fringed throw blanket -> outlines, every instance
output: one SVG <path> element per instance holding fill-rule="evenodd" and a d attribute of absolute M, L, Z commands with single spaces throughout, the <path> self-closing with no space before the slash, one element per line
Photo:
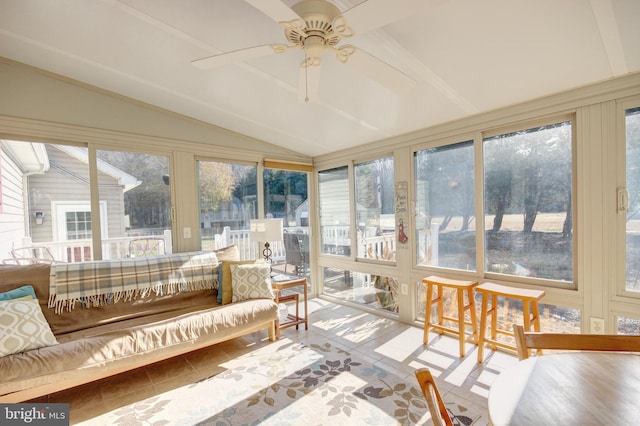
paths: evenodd
<path fill-rule="evenodd" d="M 181 291 L 189 291 L 213 289 L 215 283 L 214 270 L 219 262 L 214 252 L 200 251 L 136 258 L 61 264 L 55 264 L 51 266 L 49 307 L 55 307 L 56 313 L 73 309 L 76 302 L 80 302 L 84 307 L 99 306 L 120 301 L 127 301 L 140 297 L 145 297 L 152 291 L 158 295 L 175 293 Z"/>

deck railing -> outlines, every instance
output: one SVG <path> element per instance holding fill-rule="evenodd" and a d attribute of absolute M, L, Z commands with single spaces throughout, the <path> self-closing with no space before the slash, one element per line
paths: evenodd
<path fill-rule="evenodd" d="M 232 245 L 237 246 L 241 259 L 258 259 L 263 257 L 262 248 L 250 240 L 250 230 L 235 230 L 225 227 L 222 233 L 214 235 L 212 247 L 203 243 L 203 249 L 217 249 Z M 69 262 L 77 262 L 94 260 L 91 239 L 54 242 L 32 243 L 31 247 L 47 247 L 56 261 Z M 366 258 L 393 260 L 388 257 L 393 255 L 396 250 L 396 242 L 395 233 L 387 233 L 381 236 L 367 237 L 358 240 L 358 253 L 363 253 Z M 140 239 L 140 235 L 123 237 L 103 239 L 102 243 L 103 259 L 110 259 L 126 258 L 131 256 L 129 245 L 133 240 Z M 323 243 L 325 247 L 350 248 L 350 236 L 348 226 L 324 226 L 323 231 Z M 437 225 L 426 231 L 419 233 L 419 249 L 421 258 L 426 258 L 432 261 L 438 257 L 438 230 Z M 286 249 L 283 241 L 278 241 L 271 244 L 272 256 L 272 261 L 277 264 L 286 262 Z M 171 231 L 166 230 L 161 234 L 154 237 L 163 237 L 166 254 L 171 252 Z M 336 250 L 337 255 L 344 253 Z"/>

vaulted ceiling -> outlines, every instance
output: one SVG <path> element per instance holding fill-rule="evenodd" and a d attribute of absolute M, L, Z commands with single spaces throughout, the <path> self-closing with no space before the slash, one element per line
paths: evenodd
<path fill-rule="evenodd" d="M 309 103 L 298 101 L 299 66 L 306 56 L 299 48 L 206 69 L 194 67 L 193 60 L 244 48 L 286 42 L 283 29 L 265 10 L 281 10 L 275 0 L 0 0 L 0 56 L 42 69 L 311 156 L 316 156 L 382 139 L 640 70 L 640 0 L 367 0 L 331 0 L 349 21 L 355 35 L 341 40 L 403 72 L 413 84 L 401 90 L 390 89 L 366 73 L 339 61 L 332 51 L 323 53 L 317 97 Z M 299 0 L 281 0 L 288 7 Z"/>

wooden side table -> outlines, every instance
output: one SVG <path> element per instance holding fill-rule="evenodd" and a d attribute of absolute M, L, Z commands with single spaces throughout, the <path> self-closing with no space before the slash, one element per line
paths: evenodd
<path fill-rule="evenodd" d="M 295 325 L 297 330 L 300 324 L 304 324 L 306 330 L 308 330 L 308 317 L 307 294 L 307 282 L 306 278 L 288 277 L 284 280 L 272 279 L 272 287 L 274 290 L 276 304 L 289 301 L 295 301 L 296 305 L 296 315 L 288 314 L 286 322 L 279 322 L 276 332 L 277 338 L 280 338 L 280 330 Z M 282 295 L 283 290 L 292 288 L 299 286 L 303 286 L 304 316 L 300 316 L 299 309 L 299 294 L 295 293 L 286 295 Z"/>

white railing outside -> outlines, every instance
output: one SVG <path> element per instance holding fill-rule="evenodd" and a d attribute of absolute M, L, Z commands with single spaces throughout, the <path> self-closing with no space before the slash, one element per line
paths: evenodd
<path fill-rule="evenodd" d="M 391 261 L 395 260 L 396 243 L 395 232 L 393 233 L 388 233 L 380 236 L 361 238 L 358 241 L 358 252 L 364 257 L 379 260 L 387 260 Z"/>
<path fill-rule="evenodd" d="M 249 259 L 259 259 L 263 258 L 263 249 L 251 240 L 249 230 L 232 230 L 228 227 L 224 227 L 222 234 L 215 234 L 214 248 L 218 249 L 232 245 L 236 246 L 240 253 L 240 259 L 246 260 Z M 283 241 L 279 241 L 270 243 L 272 263 L 278 264 L 286 261 L 286 253 Z"/>
<path fill-rule="evenodd" d="M 94 260 L 92 244 L 92 239 L 79 239 L 66 241 L 54 242 L 32 243 L 31 246 L 36 247 L 47 247 L 56 261 L 65 262 L 78 262 Z M 102 240 L 103 259 L 119 259 L 129 257 L 129 245 L 131 241 L 142 238 L 139 236 L 126 236 L 128 237 L 108 238 Z M 171 253 L 172 242 L 171 235 L 171 231 L 165 230 L 163 234 L 155 236 L 164 238 L 165 253 Z"/>

